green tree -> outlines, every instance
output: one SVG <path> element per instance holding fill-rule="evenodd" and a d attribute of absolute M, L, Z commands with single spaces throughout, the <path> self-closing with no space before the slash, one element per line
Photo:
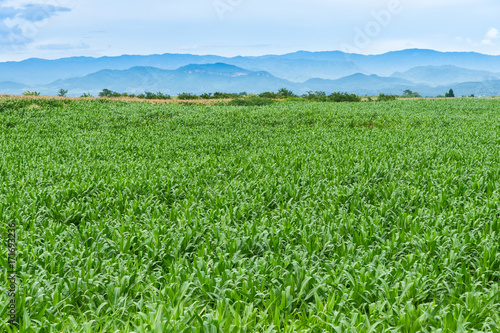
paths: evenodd
<path fill-rule="evenodd" d="M 103 89 L 99 94 L 100 97 L 117 97 L 122 96 L 119 93 L 112 91 L 108 89 Z"/>
<path fill-rule="evenodd" d="M 278 94 L 283 96 L 284 98 L 297 97 L 293 92 L 285 88 L 281 88 L 278 92 Z"/>
<path fill-rule="evenodd" d="M 58 96 L 63 97 L 65 97 L 68 92 L 68 90 L 60 89 L 58 92 Z"/>
<path fill-rule="evenodd" d="M 450 89 L 448 93 L 445 94 L 445 97 L 455 97 L 453 89 Z"/>

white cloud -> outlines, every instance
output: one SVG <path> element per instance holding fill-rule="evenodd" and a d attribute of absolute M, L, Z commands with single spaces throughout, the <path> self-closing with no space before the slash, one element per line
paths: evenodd
<path fill-rule="evenodd" d="M 47 20 L 61 12 L 68 12 L 72 10 L 69 8 L 40 3 L 30 3 L 19 6 L 7 6 L 1 5 L 6 1 L 0 1 L 0 45 L 21 45 L 29 43 L 33 41 L 35 35 L 40 27 L 44 26 Z"/>
<path fill-rule="evenodd" d="M 493 39 L 499 37 L 500 32 L 495 28 L 491 28 L 486 34 L 486 39 Z"/>
<path fill-rule="evenodd" d="M 301 49 L 310 51 L 335 50 L 344 42 L 353 45 L 357 27 L 364 29 L 378 22 L 381 30 L 361 53 L 377 53 L 406 48 L 427 48 L 448 51 L 472 51 L 500 54 L 500 26 L 498 22 L 499 0 L 273 0 L 146 0 L 140 3 L 135 0 L 107 1 L 93 0 L 0 0 L 0 57 L 0 61 L 19 60 L 29 57 L 54 58 L 73 56 L 95 56 L 129 54 L 174 53 L 218 54 L 228 56 L 294 52 Z M 234 9 L 226 12 L 224 21 L 220 20 L 212 4 L 217 1 L 227 4 Z M 401 13 L 387 18 L 388 8 L 399 5 L 402 9 Z M 424 15 L 428 18 L 427 23 L 422 25 Z M 10 45 L 23 47 L 6 49 Z M 472 22 L 464 26 L 463 21 Z"/>
<path fill-rule="evenodd" d="M 500 32 L 495 28 L 491 28 L 486 34 L 484 39 L 481 41 L 481 45 L 494 46 L 493 39 L 500 37 Z"/>

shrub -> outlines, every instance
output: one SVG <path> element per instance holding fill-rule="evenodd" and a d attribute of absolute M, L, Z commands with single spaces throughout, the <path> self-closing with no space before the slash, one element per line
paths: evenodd
<path fill-rule="evenodd" d="M 329 101 L 338 102 L 360 102 L 362 98 L 355 94 L 349 94 L 345 92 L 344 93 L 338 92 L 329 95 L 328 98 Z"/>
<path fill-rule="evenodd" d="M 198 95 L 189 93 L 182 93 L 178 95 L 177 98 L 181 100 L 193 100 L 201 98 Z"/>
<path fill-rule="evenodd" d="M 241 94 L 229 93 L 216 92 L 213 94 L 213 98 L 216 99 L 237 98 L 243 96 L 241 92 Z M 245 92 L 244 94 L 246 94 Z"/>
<path fill-rule="evenodd" d="M 108 89 L 103 89 L 102 92 L 99 93 L 99 97 L 119 97 L 122 95 L 118 93 L 110 90 Z"/>
<path fill-rule="evenodd" d="M 318 91 L 314 92 L 312 91 L 308 91 L 307 94 L 302 95 L 301 97 L 304 99 L 312 101 L 326 101 L 326 93 L 322 91 Z"/>
<path fill-rule="evenodd" d="M 277 94 L 278 93 L 271 92 L 265 92 L 261 93 L 258 96 L 263 98 L 274 99 L 282 97 Z"/>
<path fill-rule="evenodd" d="M 27 90 L 29 91 L 24 91 L 23 94 L 25 96 L 40 96 L 40 92 L 32 91 L 31 91 Z"/>
<path fill-rule="evenodd" d="M 258 95 L 259 97 L 275 99 L 284 99 L 286 98 L 299 97 L 296 95 L 291 91 L 285 88 L 281 88 L 277 93 L 271 92 L 264 92 Z"/>
<path fill-rule="evenodd" d="M 362 98 L 355 94 L 349 94 L 345 92 L 344 93 L 338 92 L 333 93 L 329 95 L 322 91 L 315 91 L 317 92 L 308 91 L 307 94 L 302 96 L 303 99 L 311 101 L 324 102 L 360 102 Z"/>
<path fill-rule="evenodd" d="M 378 98 L 377 99 L 378 102 L 391 101 L 392 101 L 396 100 L 397 96 L 395 95 L 391 95 L 379 94 Z"/>
<path fill-rule="evenodd" d="M 400 97 L 407 98 L 419 98 L 422 96 L 417 92 L 413 92 L 412 90 L 408 89 L 404 91 L 402 96 Z"/>
<path fill-rule="evenodd" d="M 161 93 L 161 92 L 154 93 L 146 91 L 145 93 L 140 95 L 141 97 L 139 98 L 150 99 L 170 99 L 171 97 L 170 95 Z"/>
<path fill-rule="evenodd" d="M 205 99 L 211 99 L 212 97 L 212 93 L 204 93 L 200 95 L 200 98 Z"/>
<path fill-rule="evenodd" d="M 285 88 L 281 88 L 278 92 L 278 95 L 281 95 L 283 99 L 284 98 L 299 97 L 291 91 Z"/>

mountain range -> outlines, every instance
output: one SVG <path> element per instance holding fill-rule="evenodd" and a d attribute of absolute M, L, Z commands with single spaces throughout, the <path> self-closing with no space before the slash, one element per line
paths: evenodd
<path fill-rule="evenodd" d="M 376 55 L 347 54 L 339 51 L 317 52 L 302 51 L 281 55 L 269 55 L 254 57 L 224 57 L 212 55 L 170 54 L 142 56 L 127 55 L 115 57 L 75 57 L 52 60 L 30 59 L 18 62 L 0 62 L 0 94 L 20 94 L 25 90 L 35 90 L 45 94 L 56 94 L 59 89 L 69 90 L 69 95 L 78 96 L 84 93 L 97 94 L 105 88 L 119 92 L 138 93 L 146 91 L 169 93 L 173 95 L 184 92 L 199 93 L 216 91 L 258 93 L 286 88 L 300 94 L 310 91 L 324 91 L 328 93 L 339 91 L 363 95 L 388 94 L 401 94 L 407 89 L 418 92 L 423 96 L 434 96 L 446 93 L 451 87 L 458 96 L 472 94 L 482 96 L 500 95 L 500 57 L 468 52 L 440 52 L 431 50 L 412 49 Z"/>

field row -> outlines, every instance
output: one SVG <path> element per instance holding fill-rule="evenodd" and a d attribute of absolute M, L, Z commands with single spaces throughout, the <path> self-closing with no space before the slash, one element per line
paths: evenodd
<path fill-rule="evenodd" d="M 6 235 L 8 222 L 18 225 L 18 264 L 17 316 L 21 332 L 324 332 L 438 332 L 499 332 L 500 314 L 500 168 L 500 115 L 498 101 L 469 99 L 397 101 L 386 103 L 281 103 L 260 107 L 153 104 L 100 100 L 7 99 L 0 102 L 0 232 Z M 6 332 L 17 331 L 8 325 L 7 256 L 1 256 L 0 323 Z"/>

